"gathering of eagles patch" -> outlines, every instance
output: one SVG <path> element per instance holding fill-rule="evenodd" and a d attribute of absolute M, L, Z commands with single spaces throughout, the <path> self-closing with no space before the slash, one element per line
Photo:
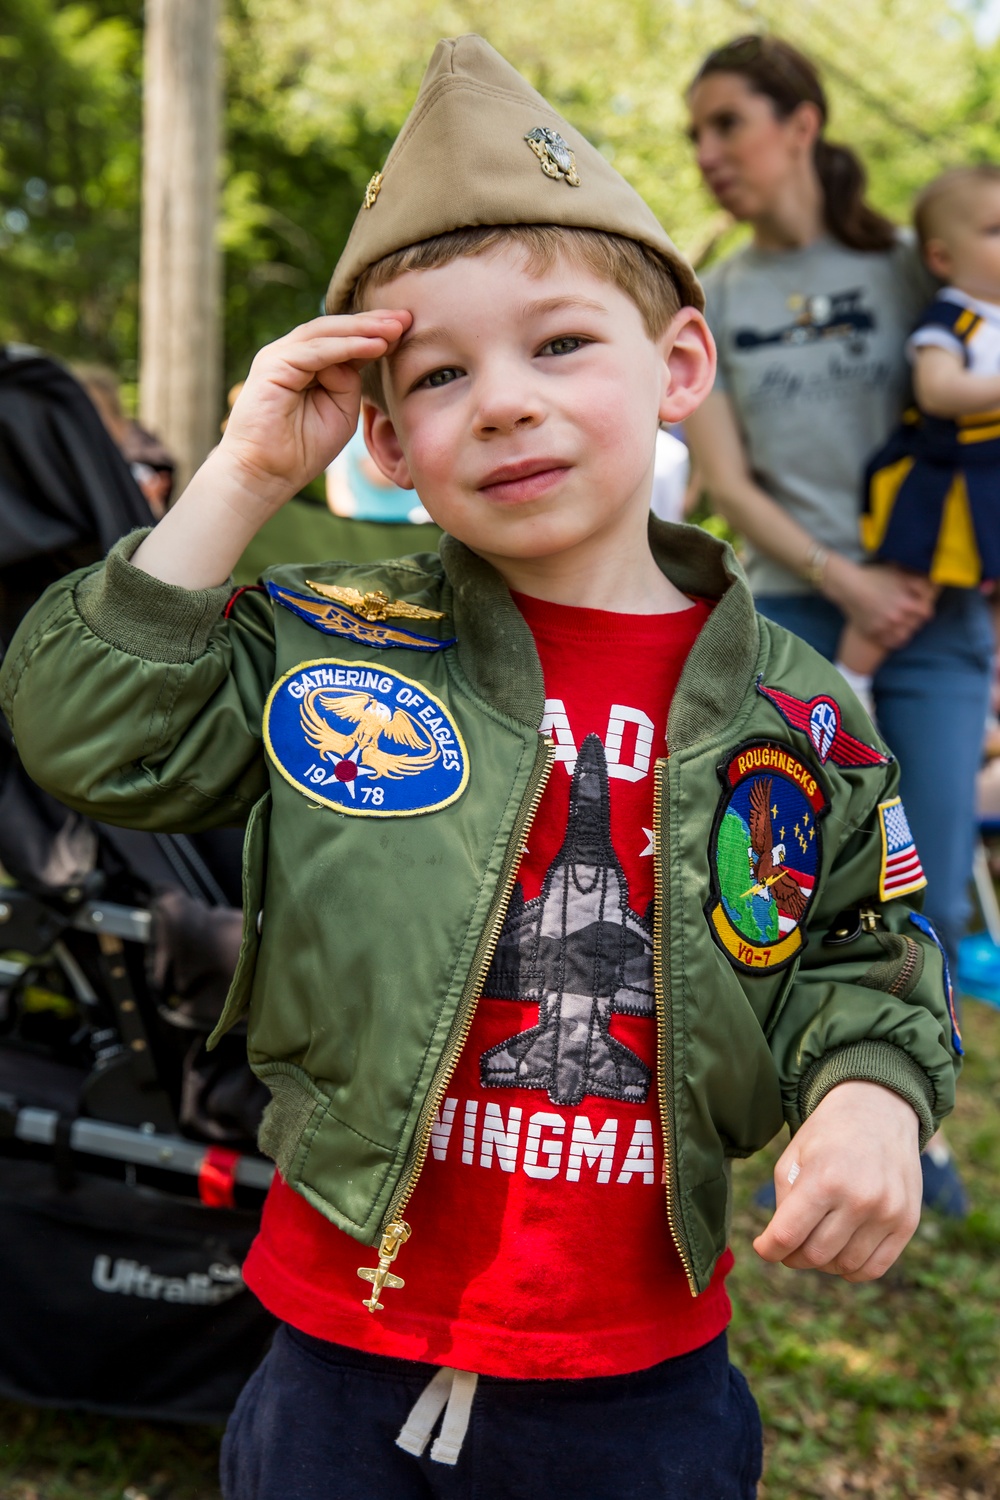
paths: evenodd
<path fill-rule="evenodd" d="M 352 816 L 387 817 L 417 815 L 447 806 L 462 794 L 468 782 L 468 756 L 458 727 L 444 703 L 421 684 L 379 664 L 373 668 L 357 662 L 327 659 L 300 663 L 275 682 L 265 705 L 263 720 L 265 748 L 282 777 L 313 801 Z"/>

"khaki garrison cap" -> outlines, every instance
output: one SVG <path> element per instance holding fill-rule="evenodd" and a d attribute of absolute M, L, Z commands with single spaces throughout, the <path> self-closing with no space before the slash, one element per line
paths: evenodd
<path fill-rule="evenodd" d="M 325 305 L 330 313 L 342 311 L 361 272 L 385 256 L 431 237 L 470 226 L 541 224 L 601 230 L 627 237 L 656 249 L 673 267 L 682 301 L 702 310 L 705 301 L 699 282 L 646 203 L 590 142 L 572 128 L 518 72 L 479 36 L 469 35 L 437 43 L 413 108 L 389 154 L 384 169 L 374 176 L 330 284 Z"/>

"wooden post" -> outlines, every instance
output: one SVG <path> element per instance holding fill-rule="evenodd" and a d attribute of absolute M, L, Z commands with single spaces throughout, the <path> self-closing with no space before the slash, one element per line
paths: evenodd
<path fill-rule="evenodd" d="M 145 0 L 143 215 L 141 257 L 140 421 L 158 434 L 179 462 L 176 495 L 218 439 L 221 410 L 221 263 L 215 236 L 218 204 L 221 100 L 218 54 L 218 0 Z"/>

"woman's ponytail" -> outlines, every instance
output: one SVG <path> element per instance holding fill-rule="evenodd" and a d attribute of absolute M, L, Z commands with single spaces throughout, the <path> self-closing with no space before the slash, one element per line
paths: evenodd
<path fill-rule="evenodd" d="M 713 73 L 734 73 L 742 76 L 753 91 L 770 99 L 779 118 L 786 119 L 803 102 L 815 104 L 824 127 L 828 116 L 827 100 L 817 69 L 810 59 L 788 43 L 771 35 L 747 34 L 711 52 L 700 67 L 690 87 Z M 864 197 L 868 178 L 860 159 L 850 148 L 828 142 L 820 134 L 815 147 L 815 165 L 823 192 L 825 224 L 830 234 L 843 245 L 856 250 L 872 252 L 885 251 L 897 241 L 894 223 L 869 205 Z"/>
<path fill-rule="evenodd" d="M 895 243 L 897 236 L 896 226 L 865 201 L 867 175 L 858 155 L 848 147 L 829 142 L 821 137 L 815 146 L 815 164 L 823 193 L 825 224 L 831 235 L 845 246 L 859 251 L 874 252 L 890 250 Z"/>

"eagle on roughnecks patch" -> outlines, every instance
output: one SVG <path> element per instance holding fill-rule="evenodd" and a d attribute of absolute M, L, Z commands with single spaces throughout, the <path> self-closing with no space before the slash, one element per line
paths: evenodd
<path fill-rule="evenodd" d="M 751 847 L 748 851 L 751 873 L 755 882 L 748 894 L 773 897 L 781 911 L 796 921 L 805 913 L 807 899 L 794 876 L 783 868 L 786 850 L 782 842 L 775 843 L 771 811 L 772 777 L 759 777 L 752 785 L 749 796 Z"/>

